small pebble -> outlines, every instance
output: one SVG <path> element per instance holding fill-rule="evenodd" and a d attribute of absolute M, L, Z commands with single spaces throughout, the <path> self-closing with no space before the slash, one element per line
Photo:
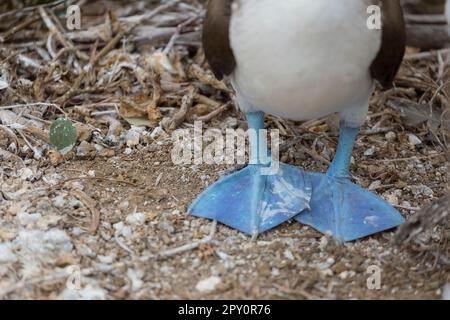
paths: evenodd
<path fill-rule="evenodd" d="M 385 199 L 392 205 L 397 205 L 399 204 L 399 200 L 397 196 L 393 194 L 387 194 L 386 196 L 385 194 Z"/>
<path fill-rule="evenodd" d="M 147 217 L 146 214 L 138 212 L 128 215 L 126 218 L 126 222 L 131 225 L 138 226 L 143 225 L 145 222 Z"/>
<path fill-rule="evenodd" d="M 409 143 L 413 146 L 416 146 L 422 144 L 422 142 L 416 135 L 410 134 L 408 135 L 408 139 Z"/>
<path fill-rule="evenodd" d="M 165 131 L 160 127 L 158 127 L 154 129 L 150 134 L 150 138 L 155 139 L 163 133 Z"/>
<path fill-rule="evenodd" d="M 291 251 L 287 249 L 286 249 L 283 254 L 285 258 L 292 261 L 295 260 L 295 259 Z"/>
<path fill-rule="evenodd" d="M 132 231 L 130 227 L 129 226 L 125 226 L 123 222 L 120 222 L 113 225 L 113 226 L 116 231 L 116 235 L 122 236 L 127 239 L 128 239 L 131 237 L 132 233 Z"/>
<path fill-rule="evenodd" d="M 377 181 L 373 181 L 368 188 L 369 191 L 371 191 L 375 190 L 380 187 L 382 183 L 381 182 L 380 180 L 375 180 Z"/>
<path fill-rule="evenodd" d="M 21 225 L 26 226 L 34 224 L 42 218 L 42 215 L 38 213 L 28 214 L 30 213 L 24 212 L 19 212 L 17 216 L 19 221 Z"/>
<path fill-rule="evenodd" d="M 127 147 L 127 149 L 126 147 L 123 153 L 126 155 L 130 155 L 134 152 L 133 151 L 131 148 Z"/>
<path fill-rule="evenodd" d="M 10 243 L 0 243 L 0 264 L 2 263 L 6 264 L 15 262 L 17 258 L 13 252 L 13 245 Z"/>
<path fill-rule="evenodd" d="M 214 291 L 216 288 L 221 282 L 222 281 L 220 277 L 214 276 L 207 278 L 202 280 L 197 283 L 196 287 L 195 287 L 197 291 L 204 293 L 208 293 Z"/>
<path fill-rule="evenodd" d="M 129 130 L 126 135 L 126 145 L 131 148 L 132 147 L 134 147 L 138 145 L 140 141 L 140 132 L 135 128 L 133 128 Z"/>
<path fill-rule="evenodd" d="M 444 287 L 443 294 L 443 300 L 450 301 L 450 283 L 449 283 Z"/>
<path fill-rule="evenodd" d="M 368 149 L 364 152 L 364 156 L 372 156 L 374 155 L 376 150 L 374 149 L 376 148 L 372 147 Z"/>
<path fill-rule="evenodd" d="M 33 171 L 30 169 L 26 167 L 27 168 L 20 169 L 18 172 L 22 180 L 28 180 L 33 177 Z"/>
<path fill-rule="evenodd" d="M 395 141 L 397 136 L 396 137 L 396 133 L 395 133 L 391 131 L 391 132 L 386 133 L 385 137 L 387 141 L 391 142 Z"/>
<path fill-rule="evenodd" d="M 59 208 L 63 208 L 66 202 L 64 197 L 63 195 L 59 195 L 54 198 L 53 199 L 53 203 L 55 206 L 55 207 Z"/>

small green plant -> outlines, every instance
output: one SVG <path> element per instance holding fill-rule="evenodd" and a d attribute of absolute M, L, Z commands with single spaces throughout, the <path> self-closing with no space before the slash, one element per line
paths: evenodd
<path fill-rule="evenodd" d="M 60 152 L 64 154 L 68 153 L 75 145 L 77 141 L 77 132 L 76 128 L 70 120 L 66 118 L 61 118 L 54 121 L 50 129 L 50 141 L 53 146 Z"/>

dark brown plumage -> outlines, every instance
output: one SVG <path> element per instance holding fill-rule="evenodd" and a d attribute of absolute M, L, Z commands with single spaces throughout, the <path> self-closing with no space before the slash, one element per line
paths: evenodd
<path fill-rule="evenodd" d="M 203 41 L 205 55 L 215 76 L 220 80 L 225 76 L 230 75 L 234 70 L 236 63 L 230 44 L 229 37 L 229 29 L 231 14 L 231 7 L 233 0 L 210 0 L 208 4 L 206 17 L 204 22 Z"/>
<path fill-rule="evenodd" d="M 382 44 L 377 56 L 370 67 L 372 77 L 377 81 L 385 88 L 391 87 L 402 61 L 404 56 L 406 43 L 405 24 L 403 14 L 399 0 L 381 0 L 382 14 L 383 18 L 382 35 Z"/>

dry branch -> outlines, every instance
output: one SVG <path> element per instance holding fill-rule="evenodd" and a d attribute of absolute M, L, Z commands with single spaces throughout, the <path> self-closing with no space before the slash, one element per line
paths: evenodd
<path fill-rule="evenodd" d="M 404 0 L 402 1 L 405 14 L 407 37 L 407 44 L 410 46 L 416 47 L 427 50 L 430 49 L 439 49 L 450 45 L 450 38 L 449 36 L 447 22 L 444 15 L 444 0 L 424 1 L 426 0 Z"/>

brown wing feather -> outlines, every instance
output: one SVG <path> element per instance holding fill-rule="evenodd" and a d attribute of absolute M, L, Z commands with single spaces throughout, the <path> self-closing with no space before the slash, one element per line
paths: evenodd
<path fill-rule="evenodd" d="M 230 44 L 229 35 L 229 28 L 231 16 L 231 6 L 234 0 L 210 0 L 208 4 L 204 25 L 203 34 L 203 44 L 206 58 L 208 61 L 216 77 L 221 80 L 225 76 L 230 75 L 234 70 L 236 63 Z"/>
<path fill-rule="evenodd" d="M 383 20 L 382 33 L 382 44 L 378 54 L 371 66 L 371 76 L 380 83 L 383 87 L 387 88 L 391 87 L 402 61 L 404 56 L 406 43 L 405 24 L 403 14 L 399 0 L 381 0 Z"/>

